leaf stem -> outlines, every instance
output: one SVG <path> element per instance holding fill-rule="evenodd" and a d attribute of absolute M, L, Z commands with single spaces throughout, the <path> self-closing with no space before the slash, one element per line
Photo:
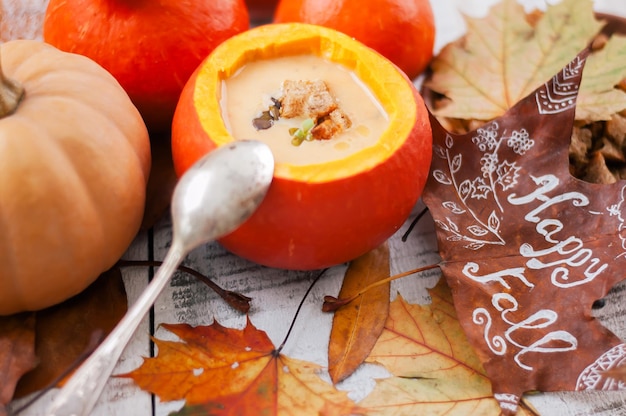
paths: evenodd
<path fill-rule="evenodd" d="M 246 313 L 249 311 L 251 298 L 237 292 L 235 292 L 224 289 L 206 276 L 195 270 L 186 266 L 180 265 L 178 269 L 195 277 L 209 287 L 233 308 L 242 313 Z M 162 261 L 146 260 L 119 260 L 117 266 L 122 267 L 149 266 L 158 267 L 162 265 Z"/>
<path fill-rule="evenodd" d="M 303 306 L 305 301 L 312 289 L 328 269 L 322 269 L 309 286 L 307 290 L 301 300 L 295 313 L 289 328 L 286 334 L 284 339 L 278 348 L 273 351 L 276 356 L 280 354 L 286 343 L 295 325 L 295 323 Z"/>
<path fill-rule="evenodd" d="M 394 280 L 425 271 L 440 267 L 440 264 L 432 264 L 420 268 L 414 269 L 400 273 L 378 281 L 363 288 L 355 294 L 346 298 L 338 298 L 331 296 L 324 296 L 324 303 L 322 309 L 325 312 L 333 312 L 355 300 L 369 290 L 380 285 L 385 284 Z"/>
<path fill-rule="evenodd" d="M 428 207 L 425 207 L 416 217 L 411 223 L 406 231 L 401 238 L 401 242 L 406 242 L 410 233 L 412 232 L 414 228 L 419 222 L 425 214 L 429 211 Z"/>
<path fill-rule="evenodd" d="M 16 110 L 20 102 L 24 95 L 24 87 L 18 82 L 5 76 L 0 59 L 0 118 L 13 114 Z"/>

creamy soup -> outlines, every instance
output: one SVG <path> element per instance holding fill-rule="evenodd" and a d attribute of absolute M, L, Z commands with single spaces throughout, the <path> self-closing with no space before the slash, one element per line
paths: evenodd
<path fill-rule="evenodd" d="M 255 139 L 267 143 L 272 150 L 276 161 L 299 165 L 326 162 L 343 158 L 376 143 L 389 124 L 387 114 L 370 91 L 353 72 L 342 66 L 312 55 L 300 55 L 257 61 L 246 64 L 234 75 L 223 82 L 221 99 L 222 115 L 227 128 L 235 139 Z M 274 121 L 271 127 L 264 129 L 256 129 L 252 122 L 274 104 L 274 100 L 283 95 L 282 87 L 285 80 L 298 81 L 324 81 L 340 109 L 350 119 L 350 126 L 328 140 L 306 140 L 298 145 L 292 144 L 293 131 L 302 126 L 306 117 L 285 118 L 281 117 Z"/>

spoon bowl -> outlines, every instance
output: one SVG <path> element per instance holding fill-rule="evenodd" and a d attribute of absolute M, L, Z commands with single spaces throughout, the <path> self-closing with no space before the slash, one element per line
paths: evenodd
<path fill-rule="evenodd" d="M 233 231 L 251 216 L 263 199 L 273 178 L 274 160 L 269 147 L 261 142 L 241 140 L 224 145 L 206 155 L 194 164 L 180 179 L 176 186 L 172 197 L 171 210 L 173 226 L 173 237 L 172 244 L 160 268 L 151 282 L 115 328 L 67 382 L 54 399 L 49 414 L 53 416 L 85 416 L 90 414 L 125 347 L 139 325 L 186 255 L 197 246 L 219 238 Z"/>
<path fill-rule="evenodd" d="M 268 146 L 256 141 L 237 141 L 225 145 L 208 154 L 193 165 L 179 180 L 173 194 L 171 208 L 174 234 L 187 250 L 232 232 L 254 212 L 266 194 L 273 176 L 274 166 L 272 153 Z"/>

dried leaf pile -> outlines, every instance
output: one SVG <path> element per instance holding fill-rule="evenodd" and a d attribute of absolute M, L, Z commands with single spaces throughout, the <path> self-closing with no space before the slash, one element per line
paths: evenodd
<path fill-rule="evenodd" d="M 516 414 L 522 395 L 530 391 L 625 390 L 626 385 L 606 375 L 606 371 L 626 366 L 626 343 L 599 323 L 591 314 L 593 302 L 606 296 L 612 287 L 624 280 L 623 269 L 626 264 L 626 236 L 623 232 L 626 206 L 626 181 L 598 185 L 572 178 L 568 161 L 568 152 L 580 85 L 591 49 L 585 48 L 551 78 L 500 116 L 475 130 L 462 134 L 449 133 L 432 115 L 433 137 L 433 156 L 430 175 L 423 196 L 435 222 L 442 272 L 454 294 L 454 302 L 462 327 L 484 366 L 504 415 Z"/>
<path fill-rule="evenodd" d="M 430 98 L 433 111 L 447 130 L 457 133 L 466 133 L 501 115 L 564 67 L 574 56 L 592 42 L 595 50 L 589 58 L 580 90 L 576 112 L 576 121 L 570 149 L 570 168 L 573 175 L 588 182 L 611 183 L 626 177 L 626 110 L 626 37 L 612 33 L 617 25 L 610 25 L 610 30 L 602 31 L 607 22 L 596 18 L 592 9 L 593 3 L 585 0 L 565 0 L 548 8 L 545 13 L 535 12 L 527 15 L 521 5 L 514 0 L 504 0 L 492 8 L 486 18 L 466 18 L 468 29 L 466 36 L 444 48 L 432 63 L 432 73 L 426 82 L 425 95 Z"/>

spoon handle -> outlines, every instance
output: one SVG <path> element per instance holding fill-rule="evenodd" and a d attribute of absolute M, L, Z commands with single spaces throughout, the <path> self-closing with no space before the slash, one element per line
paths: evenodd
<path fill-rule="evenodd" d="M 174 241 L 157 273 L 151 282 L 114 329 L 73 375 L 58 393 L 52 404 L 49 415 L 54 416 L 86 416 L 90 414 L 123 351 L 146 314 L 150 309 L 176 269 L 182 261 L 184 254 L 181 246 Z"/>

